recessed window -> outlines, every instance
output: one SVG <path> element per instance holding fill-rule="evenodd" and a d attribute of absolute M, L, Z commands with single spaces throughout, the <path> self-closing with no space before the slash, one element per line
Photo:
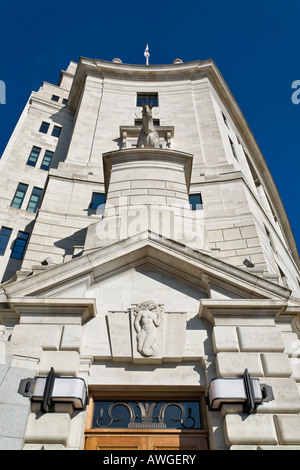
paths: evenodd
<path fill-rule="evenodd" d="M 11 206 L 12 207 L 19 209 L 21 208 L 26 192 L 28 188 L 28 185 L 20 183 L 18 186 L 17 190 L 13 199 Z"/>
<path fill-rule="evenodd" d="M 4 255 L 12 232 L 12 229 L 6 227 L 2 227 L 0 231 L 0 255 Z"/>
<path fill-rule="evenodd" d="M 24 232 L 19 232 L 18 235 L 17 239 L 15 241 L 11 255 L 11 258 L 15 259 L 20 260 L 22 259 L 25 251 L 29 236 L 29 234 Z"/>
<path fill-rule="evenodd" d="M 61 131 L 62 128 L 60 126 L 54 125 L 52 132 L 52 134 L 51 135 L 55 137 L 59 138 Z"/>
<path fill-rule="evenodd" d="M 98 193 L 94 192 L 92 196 L 92 198 L 90 206 L 91 209 L 96 209 L 100 206 L 105 204 L 105 199 L 106 201 L 105 194 L 103 193 Z"/>
<path fill-rule="evenodd" d="M 47 150 L 46 151 L 40 168 L 46 171 L 48 171 L 50 167 L 52 159 L 53 158 L 54 152 Z"/>
<path fill-rule="evenodd" d="M 135 119 L 135 126 L 142 126 L 142 119 Z M 160 126 L 160 119 L 153 119 L 153 122 L 154 126 Z"/>
<path fill-rule="evenodd" d="M 59 96 L 55 95 L 52 95 L 52 96 L 51 100 L 57 102 L 59 101 Z"/>
<path fill-rule="evenodd" d="M 150 105 L 152 102 L 152 106 L 157 107 L 158 105 L 158 93 L 137 93 L 137 106 L 141 108 L 143 101 L 145 105 Z"/>
<path fill-rule="evenodd" d="M 42 189 L 34 187 L 32 193 L 27 207 L 27 211 L 35 213 L 37 210 L 41 196 L 42 192 Z"/>
<path fill-rule="evenodd" d="M 43 121 L 40 127 L 39 132 L 46 134 L 47 134 L 47 133 L 49 129 L 50 124 L 46 122 Z"/>
<path fill-rule="evenodd" d="M 65 105 L 67 105 L 68 104 L 68 100 L 65 98 L 62 99 L 62 104 Z"/>
<path fill-rule="evenodd" d="M 238 159 L 237 156 L 236 150 L 234 144 L 231 139 L 232 138 L 228 137 L 229 139 L 230 144 L 233 155 L 235 158 L 236 159 Z"/>
<path fill-rule="evenodd" d="M 203 208 L 202 197 L 200 193 L 196 193 L 198 194 L 190 194 L 189 197 L 189 202 L 191 210 L 200 210 Z"/>
<path fill-rule="evenodd" d="M 29 156 L 27 163 L 27 165 L 35 167 L 39 156 L 40 154 L 41 148 L 33 146 L 33 147 Z"/>

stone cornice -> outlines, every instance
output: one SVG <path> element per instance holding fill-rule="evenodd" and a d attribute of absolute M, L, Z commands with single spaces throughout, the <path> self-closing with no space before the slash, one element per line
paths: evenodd
<path fill-rule="evenodd" d="M 272 299 L 234 299 L 230 300 L 202 299 L 200 302 L 199 317 L 204 318 L 214 325 L 217 324 L 218 320 L 234 318 L 260 317 L 264 319 L 268 317 L 275 319 L 276 316 L 285 311 L 288 302 L 284 299 L 280 300 Z"/>
<path fill-rule="evenodd" d="M 9 307 L 20 316 L 20 323 L 67 324 L 82 324 L 88 319 L 96 316 L 96 304 L 95 299 L 77 299 L 47 298 L 25 297 L 22 298 L 14 297 L 9 300 Z"/>

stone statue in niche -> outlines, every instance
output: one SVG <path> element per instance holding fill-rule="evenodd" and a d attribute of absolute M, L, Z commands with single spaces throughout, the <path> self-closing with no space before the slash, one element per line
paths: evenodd
<path fill-rule="evenodd" d="M 152 116 L 152 102 L 149 106 L 142 102 L 143 109 L 142 114 L 142 128 L 139 135 L 137 145 L 138 148 L 144 147 L 147 148 L 160 148 L 159 137 L 157 132 L 155 129 Z"/>
<path fill-rule="evenodd" d="M 163 308 L 153 301 L 145 301 L 133 308 L 132 311 L 135 317 L 134 324 L 135 332 L 136 330 L 137 349 L 140 354 L 147 357 L 153 357 L 157 356 L 158 352 L 157 340 L 158 330 L 161 324 L 163 317 Z"/>

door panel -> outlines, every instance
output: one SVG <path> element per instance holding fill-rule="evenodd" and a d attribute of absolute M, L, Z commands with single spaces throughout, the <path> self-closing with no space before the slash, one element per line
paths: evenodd
<path fill-rule="evenodd" d="M 158 436 L 153 435 L 148 437 L 148 450 L 207 450 L 207 439 L 196 435 L 187 435 L 180 434 L 176 435 L 172 435 Z"/>
<path fill-rule="evenodd" d="M 127 436 L 123 434 L 118 435 L 114 434 L 115 435 L 105 435 L 89 437 L 86 438 L 86 450 L 147 450 L 147 436 Z"/>
<path fill-rule="evenodd" d="M 208 450 L 208 444 L 207 437 L 204 437 L 203 434 L 188 434 L 183 433 L 161 434 L 157 433 L 149 434 L 127 434 L 123 432 L 111 434 L 105 433 L 86 437 L 86 450 L 169 450 L 173 451 L 180 450 Z"/>

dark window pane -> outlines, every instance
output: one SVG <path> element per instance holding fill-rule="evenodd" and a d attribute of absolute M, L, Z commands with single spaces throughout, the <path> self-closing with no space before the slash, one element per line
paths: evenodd
<path fill-rule="evenodd" d="M 42 122 L 42 123 L 39 130 L 41 132 L 47 134 L 50 124 L 45 122 Z"/>
<path fill-rule="evenodd" d="M 103 193 L 93 193 L 92 198 L 92 199 L 90 207 L 92 209 L 96 209 L 100 206 L 104 204 L 105 204 L 105 194 Z"/>
<path fill-rule="evenodd" d="M 59 96 L 55 95 L 52 95 L 52 96 L 51 100 L 57 102 L 59 101 Z"/>
<path fill-rule="evenodd" d="M 144 102 L 145 105 L 149 105 L 152 103 L 153 106 L 156 107 L 158 106 L 158 93 L 137 93 L 137 106 L 141 107 L 143 102 Z"/>
<path fill-rule="evenodd" d="M 2 227 L 0 231 L 0 255 L 4 255 L 7 245 L 9 241 L 10 236 L 12 232 L 12 229 L 4 227 Z"/>
<path fill-rule="evenodd" d="M 27 190 L 28 186 L 21 183 L 18 186 L 18 187 L 12 202 L 11 205 L 12 207 L 17 208 L 19 209 L 21 206 Z"/>
<path fill-rule="evenodd" d="M 27 207 L 27 211 L 35 213 L 38 207 L 39 201 L 42 193 L 42 189 L 41 189 L 34 187 Z"/>
<path fill-rule="evenodd" d="M 61 127 L 59 126 L 54 126 L 53 131 L 52 129 L 52 133 L 51 135 L 58 138 L 60 135 L 61 131 Z"/>
<path fill-rule="evenodd" d="M 41 150 L 41 148 L 37 147 L 34 146 L 32 149 L 27 162 L 27 165 L 35 167 L 33 166 L 35 166 Z"/>
<path fill-rule="evenodd" d="M 189 201 L 191 210 L 197 210 L 202 209 L 203 205 L 202 204 L 202 198 L 200 193 L 198 194 L 193 194 L 189 195 Z"/>
<path fill-rule="evenodd" d="M 63 105 L 67 105 L 68 101 L 66 98 L 63 98 L 62 103 Z"/>
<path fill-rule="evenodd" d="M 41 169 L 48 171 L 51 164 L 52 158 L 54 154 L 55 153 L 47 150 L 46 151 L 41 165 Z"/>
<path fill-rule="evenodd" d="M 23 257 L 27 243 L 29 236 L 29 234 L 24 232 L 19 232 L 18 237 L 15 241 L 11 256 L 11 258 L 21 260 Z"/>

